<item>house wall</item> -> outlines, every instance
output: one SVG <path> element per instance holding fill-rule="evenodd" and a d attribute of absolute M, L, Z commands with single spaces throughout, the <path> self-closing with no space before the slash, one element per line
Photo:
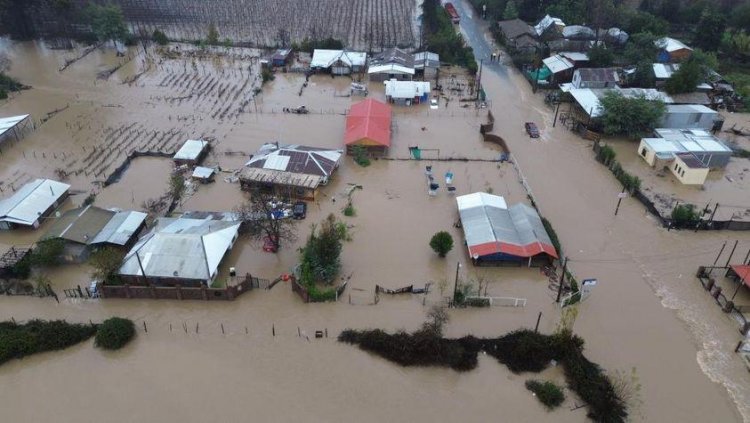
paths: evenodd
<path fill-rule="evenodd" d="M 705 181 L 709 172 L 709 168 L 689 168 L 678 156 L 670 167 L 670 170 L 680 182 L 686 185 L 702 185 Z"/>
<path fill-rule="evenodd" d="M 672 113 L 666 112 L 659 127 L 664 128 L 669 128 L 688 129 L 699 128 L 707 130 L 711 130 L 713 128 L 714 120 L 718 118 L 718 113 Z"/>
<path fill-rule="evenodd" d="M 286 198 L 310 201 L 314 201 L 318 193 L 318 189 L 295 187 L 282 185 L 262 183 L 254 181 L 240 180 L 240 181 L 241 189 L 249 192 L 258 191 L 268 193 L 285 198 Z"/>
<path fill-rule="evenodd" d="M 357 144 L 365 148 L 369 156 L 377 157 L 381 157 L 387 155 L 388 148 L 384 146 L 377 145 Z M 347 155 L 353 155 L 353 149 L 354 145 L 346 145 L 346 151 Z"/>
<path fill-rule="evenodd" d="M 412 75 L 408 74 L 396 73 L 374 73 L 369 75 L 369 80 L 375 82 L 382 82 L 394 79 L 400 81 L 408 81 L 412 80 Z"/>
<path fill-rule="evenodd" d="M 475 266 L 486 267 L 492 266 L 501 267 L 541 267 L 550 264 L 553 260 L 548 254 L 538 254 L 530 258 L 514 256 L 506 254 L 499 253 L 480 257 L 476 259 L 472 258 L 472 262 Z"/>
<path fill-rule="evenodd" d="M 654 166 L 656 161 L 656 154 L 654 150 L 653 150 L 642 140 L 639 146 L 637 151 L 639 156 L 644 160 L 651 166 Z"/>

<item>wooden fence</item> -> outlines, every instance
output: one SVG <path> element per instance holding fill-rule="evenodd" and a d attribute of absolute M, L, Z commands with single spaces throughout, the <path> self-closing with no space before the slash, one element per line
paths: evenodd
<path fill-rule="evenodd" d="M 269 280 L 257 278 L 248 274 L 240 283 L 222 288 L 208 288 L 204 286 L 196 288 L 175 286 L 171 287 L 144 286 L 126 285 L 98 285 L 97 292 L 101 298 L 153 299 L 192 300 L 215 301 L 229 301 L 233 300 L 242 294 L 253 289 L 264 288 L 269 286 Z"/>
<path fill-rule="evenodd" d="M 710 277 L 710 270 L 717 269 L 725 273 L 728 271 L 729 267 L 705 266 L 699 266 L 696 276 L 703 287 L 714 299 L 724 312 L 732 315 L 741 325 L 740 332 L 743 336 L 747 336 L 750 331 L 750 323 L 744 315 L 743 312 L 744 307 L 737 307 L 734 302 L 726 297 L 722 291 L 722 287 L 718 286 L 714 278 Z"/>
<path fill-rule="evenodd" d="M 510 149 L 509 149 L 507 144 L 503 138 L 497 135 L 491 133 L 494 129 L 494 117 L 491 111 L 488 114 L 488 123 L 484 124 L 480 124 L 480 128 L 479 131 L 482 135 L 483 141 L 487 142 L 491 142 L 496 144 L 500 146 L 506 153 L 510 153 Z"/>

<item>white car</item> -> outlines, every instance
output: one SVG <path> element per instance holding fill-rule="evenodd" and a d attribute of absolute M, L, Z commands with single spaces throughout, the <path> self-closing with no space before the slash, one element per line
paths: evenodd
<path fill-rule="evenodd" d="M 438 109 L 438 99 L 434 98 L 430 100 L 430 109 L 434 110 Z"/>

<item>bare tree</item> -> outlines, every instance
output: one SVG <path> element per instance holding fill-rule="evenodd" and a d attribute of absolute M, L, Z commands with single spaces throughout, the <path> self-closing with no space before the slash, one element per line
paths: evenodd
<path fill-rule="evenodd" d="M 433 305 L 427 313 L 426 319 L 422 326 L 422 330 L 436 337 L 441 337 L 443 333 L 443 327 L 449 320 L 449 316 L 443 306 L 439 305 Z"/>
<path fill-rule="evenodd" d="M 267 240 L 274 244 L 276 251 L 280 247 L 282 242 L 287 242 L 291 243 L 297 239 L 296 220 L 276 216 L 279 211 L 277 204 L 280 202 L 271 194 L 259 192 L 252 192 L 251 199 L 233 209 L 242 223 L 241 228 L 241 232 L 250 234 L 253 238 Z"/>

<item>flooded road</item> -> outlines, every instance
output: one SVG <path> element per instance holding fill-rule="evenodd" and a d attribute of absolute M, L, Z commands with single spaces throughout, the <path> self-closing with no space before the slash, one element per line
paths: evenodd
<path fill-rule="evenodd" d="M 561 409 L 549 414 L 523 387 L 524 380 L 538 375 L 514 375 L 495 361 L 480 357 L 479 369 L 464 374 L 442 369 L 405 369 L 331 339 L 346 327 L 414 330 L 422 322 L 426 306 L 450 295 L 458 262 L 460 281 L 488 282 L 488 294 L 528 299 L 525 308 L 452 310 L 447 335 L 493 336 L 521 327 L 532 328 L 542 311 L 541 332 L 553 332 L 560 316 L 546 278 L 535 269 L 475 269 L 468 265 L 461 232 L 452 226 L 457 217 L 454 198 L 441 191 L 437 197 L 427 197 L 424 165 L 433 164 L 437 176 L 452 170 L 459 194 L 483 190 L 506 196 L 510 203 L 529 201 L 510 163 L 379 160 L 364 169 L 347 158 L 299 225 L 298 239 L 275 255 L 262 252 L 257 244 L 241 238 L 223 265 L 270 279 L 291 268 L 311 225 L 333 212 L 351 226 L 353 240 L 344 244 L 342 275 L 352 275 L 350 286 L 339 303 L 304 305 L 284 282 L 269 291 L 253 291 L 230 303 L 64 299 L 59 305 L 49 299 L 0 297 L 0 319 L 59 318 L 83 322 L 118 315 L 133 318 L 141 328 L 135 342 L 120 353 L 103 353 L 87 343 L 65 351 L 41 355 L 0 366 L 0 407 L 15 421 L 196 421 L 219 417 L 225 421 L 245 421 L 250 414 L 263 421 L 379 421 L 383 420 L 585 422 L 585 409 L 570 411 L 577 399 L 570 395 Z M 750 403 L 750 377 L 732 352 L 738 338 L 736 327 L 692 278 L 697 266 L 712 262 L 724 240 L 739 238 L 738 256 L 750 249 L 750 234 L 670 232 L 658 227 L 639 202 L 627 198 L 616 217 L 612 215 L 620 188 L 613 176 L 592 159 L 591 145 L 561 127 L 551 128 L 552 112 L 513 69 L 485 72 L 484 82 L 496 119 L 495 132 L 505 138 L 528 180 L 541 211 L 554 224 L 578 280 L 594 276 L 600 281 L 591 299 L 581 304 L 575 331 L 586 339 L 586 355 L 609 371 L 637 369 L 644 404 L 632 410 L 635 421 L 741 421 Z M 216 146 L 206 162 L 224 169 L 214 184 L 199 185 L 177 210 L 228 210 L 246 199 L 236 184 L 224 181 L 263 143 L 275 141 L 340 148 L 346 108 L 359 98 L 339 97 L 351 81 L 315 75 L 300 97 L 303 75 L 282 73 L 255 98 L 251 95 L 256 75 L 245 72 L 252 60 L 237 56 L 231 71 L 199 59 L 146 60 L 95 83 L 95 74 L 113 63 L 107 52 L 92 54 L 58 74 L 55 53 L 27 45 L 13 50 L 13 76 L 21 76 L 28 65 L 46 63 L 47 71 L 34 66 L 25 82 L 35 87 L 0 105 L 2 115 L 29 110 L 36 114 L 72 104 L 0 157 L 0 177 L 20 182 L 35 176 L 52 176 L 60 164 L 82 172 L 70 177 L 75 189 L 88 193 L 135 148 L 174 150 L 188 136 L 214 137 Z M 477 130 L 487 113 L 452 102 L 436 112 L 425 107 L 395 108 L 392 158 L 409 158 L 408 146 L 435 149 L 435 156 L 495 159 L 501 151 L 482 142 Z M 120 182 L 100 191 L 96 205 L 140 208 L 141 201 L 165 192 L 170 160 L 138 157 L 124 173 Z M 371 305 L 375 283 L 391 288 L 434 283 L 429 296 L 382 297 L 379 305 Z M 87 281 L 90 268 L 82 266 L 47 271 L 57 289 Z M 450 230 L 457 243 L 446 259 L 438 259 L 426 244 L 437 230 Z M 0 243 L 33 242 L 40 231 L 0 234 Z M 342 217 L 349 183 L 363 186 L 352 194 L 356 217 Z M 543 138 L 532 142 L 524 134 L 523 121 L 538 123 Z M 319 112 L 304 116 L 286 115 L 278 111 L 303 104 Z M 330 339 L 298 338 L 297 328 L 307 336 L 328 328 Z M 67 152 L 64 159 L 45 160 L 47 153 Z M 372 97 L 382 98 L 382 86 L 371 84 Z M 556 368 L 540 376 L 561 380 Z M 40 105 L 47 92 L 59 102 Z M 132 85 L 121 84 L 148 68 Z M 36 149 L 45 159 L 23 156 Z"/>

